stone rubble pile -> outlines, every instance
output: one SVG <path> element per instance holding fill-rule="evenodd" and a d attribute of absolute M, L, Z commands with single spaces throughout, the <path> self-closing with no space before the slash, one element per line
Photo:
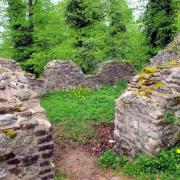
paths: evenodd
<path fill-rule="evenodd" d="M 21 179 L 28 180 L 32 179 L 35 180 L 49 180 L 54 178 L 54 173 L 52 160 L 53 148 L 53 144 L 51 134 L 51 126 L 45 116 L 44 111 L 41 107 L 36 95 L 29 87 L 28 81 L 24 75 L 24 73 L 18 68 L 14 71 L 7 69 L 5 65 L 1 64 L 0 71 L 0 179 L 7 180 L 17 180 Z"/>

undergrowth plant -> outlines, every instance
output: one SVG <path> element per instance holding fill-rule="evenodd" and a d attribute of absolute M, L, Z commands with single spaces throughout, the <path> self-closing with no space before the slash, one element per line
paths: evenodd
<path fill-rule="evenodd" d="M 58 171 L 57 173 L 56 171 L 55 180 L 65 180 L 67 176 L 66 173 Z"/>
<path fill-rule="evenodd" d="M 175 115 L 171 113 L 166 113 L 168 114 L 165 114 L 163 118 L 165 122 L 170 123 L 172 123 L 176 121 L 176 119 Z"/>
<path fill-rule="evenodd" d="M 98 165 L 99 165 L 104 168 L 108 169 L 112 169 L 116 171 L 120 170 L 120 169 L 124 171 L 126 175 L 134 177 L 142 180 L 147 179 L 154 180 L 158 179 L 163 180 L 172 180 L 179 179 L 180 177 L 180 146 L 177 146 L 169 150 L 160 152 L 159 154 L 154 157 L 149 157 L 151 156 L 139 154 L 133 161 L 128 161 L 127 157 L 125 156 L 119 156 L 115 154 L 112 150 L 109 150 L 105 152 L 99 157 L 98 161 Z"/>

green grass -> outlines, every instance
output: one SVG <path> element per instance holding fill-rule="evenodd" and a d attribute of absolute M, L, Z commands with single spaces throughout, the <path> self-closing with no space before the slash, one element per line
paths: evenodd
<path fill-rule="evenodd" d="M 65 138 L 69 138 L 76 141 L 81 143 L 89 139 L 93 138 L 94 134 L 94 130 L 91 126 L 103 123 L 113 123 L 115 104 L 115 99 L 120 96 L 120 95 L 126 87 L 128 82 L 123 81 L 112 87 L 103 87 L 97 90 L 93 90 L 86 88 L 79 88 L 72 90 L 57 92 L 53 92 L 49 94 L 44 95 L 41 99 L 41 105 L 46 109 L 47 115 L 51 122 L 57 125 L 61 128 L 61 135 Z"/>
<path fill-rule="evenodd" d="M 106 151 L 103 155 L 101 155 L 98 161 L 98 164 L 102 167 L 108 169 L 112 169 L 116 171 L 117 172 L 121 170 L 123 170 L 124 171 L 126 175 L 134 177 L 139 180 L 147 180 L 145 179 L 154 180 L 158 179 L 161 180 L 179 180 L 180 178 L 180 146 L 179 148 L 178 146 L 166 151 L 163 151 L 154 157 L 152 157 L 145 155 L 138 155 L 135 159 L 134 161 L 128 161 L 128 159 L 124 156 L 118 156 L 114 154 L 111 150 Z"/>

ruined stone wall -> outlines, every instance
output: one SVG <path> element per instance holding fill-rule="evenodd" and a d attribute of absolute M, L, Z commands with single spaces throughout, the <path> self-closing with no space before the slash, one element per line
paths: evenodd
<path fill-rule="evenodd" d="M 162 50 L 164 51 L 161 51 L 154 57 L 150 60 L 150 64 L 153 66 L 160 65 L 160 64 L 164 64 L 170 61 L 179 61 L 180 59 L 180 51 L 172 51 L 168 50 L 170 51 Z"/>
<path fill-rule="evenodd" d="M 60 89 L 70 89 L 82 84 L 86 81 L 86 78 L 82 71 L 76 64 L 71 61 L 58 61 L 54 60 L 47 64 L 44 71 L 45 87 L 46 90 L 48 91 Z"/>
<path fill-rule="evenodd" d="M 126 62 L 114 61 L 108 61 L 101 64 L 99 66 L 97 73 L 92 75 L 85 75 L 82 71 L 76 64 L 71 61 L 58 61 L 54 60 L 47 64 L 45 68 L 44 75 L 45 85 L 45 89 L 49 91 L 53 90 L 64 89 L 69 89 L 74 88 L 80 86 L 90 87 L 93 88 L 97 88 L 103 85 L 113 85 L 117 83 L 118 81 L 123 80 L 127 80 L 131 79 L 131 78 L 134 73 L 134 69 L 130 64 Z"/>
<path fill-rule="evenodd" d="M 29 73 L 25 73 L 26 78 L 27 78 L 30 89 L 34 91 L 39 95 L 41 95 L 47 91 L 44 88 L 44 79 L 42 78 L 36 78 L 36 76 L 32 74 Z M 0 58 L 0 67 L 4 67 L 14 72 L 22 72 L 21 66 L 15 61 L 11 59 L 6 59 Z"/>
<path fill-rule="evenodd" d="M 177 34 L 177 35 L 171 43 L 169 43 L 165 49 L 158 52 L 158 54 L 150 60 L 150 65 L 154 66 L 159 65 L 166 63 L 170 61 L 180 61 L 180 33 Z"/>
<path fill-rule="evenodd" d="M 108 61 L 101 64 L 99 66 L 96 73 L 92 75 L 87 75 L 83 73 L 81 69 L 78 65 L 71 61 L 54 60 L 48 63 L 45 68 L 43 77 L 37 78 L 33 74 L 27 73 L 25 75 L 28 80 L 31 89 L 37 93 L 38 95 L 42 95 L 48 91 L 61 90 L 66 89 L 70 89 L 81 86 L 86 87 L 94 88 L 98 88 L 104 85 L 113 85 L 122 80 L 129 80 L 131 79 L 133 75 L 135 70 L 134 70 L 133 66 L 126 62 L 114 61 Z M 0 67 L 2 66 L 7 68 L 13 71 L 21 71 L 21 69 L 20 65 L 16 62 L 12 60 L 4 59 L 0 59 Z"/>
<path fill-rule="evenodd" d="M 144 69 L 143 72 L 134 77 L 124 94 L 119 97 L 116 101 L 115 124 L 115 129 L 114 133 L 115 141 L 115 149 L 117 153 L 129 155 L 130 157 L 134 158 L 137 153 L 145 153 L 150 155 L 154 155 L 161 151 L 170 147 L 176 144 L 180 144 L 180 57 L 179 59 L 180 52 L 172 50 L 173 51 L 167 50 L 169 51 L 162 51 L 156 56 L 151 60 L 151 65 Z"/>
<path fill-rule="evenodd" d="M 24 74 L 16 64 L 16 63 L 9 62 L 5 62 L 1 62 L 0 73 L 0 179 L 7 180 L 17 180 L 21 179 L 26 180 L 49 180 L 54 179 L 54 174 L 52 161 L 53 147 L 52 139 L 51 134 L 51 126 L 44 114 L 44 110 L 40 106 L 37 96 L 29 87 L 28 81 Z"/>
<path fill-rule="evenodd" d="M 0 67 L 3 67 L 8 69 L 12 71 L 22 71 L 20 65 L 15 61 L 11 59 L 6 59 L 0 58 Z"/>

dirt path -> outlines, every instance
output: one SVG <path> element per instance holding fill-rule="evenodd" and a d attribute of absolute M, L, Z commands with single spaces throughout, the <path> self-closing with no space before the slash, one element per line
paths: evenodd
<path fill-rule="evenodd" d="M 61 155 L 61 157 L 58 161 L 56 157 L 56 168 L 66 173 L 67 175 L 67 180 L 133 180 L 131 179 L 126 177 L 122 174 L 118 176 L 119 177 L 114 176 L 112 172 L 106 172 L 99 168 L 96 163 L 97 159 L 96 157 L 91 155 L 87 152 L 84 151 L 83 148 L 76 146 L 77 147 L 73 147 L 66 149 L 65 149 L 60 153 Z"/>

